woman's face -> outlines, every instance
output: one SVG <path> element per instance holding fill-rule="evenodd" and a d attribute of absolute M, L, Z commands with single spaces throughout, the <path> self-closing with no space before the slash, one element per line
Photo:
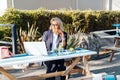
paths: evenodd
<path fill-rule="evenodd" d="M 52 30 L 56 35 L 58 32 L 58 31 L 60 28 L 57 22 L 56 21 L 52 21 L 51 26 Z"/>

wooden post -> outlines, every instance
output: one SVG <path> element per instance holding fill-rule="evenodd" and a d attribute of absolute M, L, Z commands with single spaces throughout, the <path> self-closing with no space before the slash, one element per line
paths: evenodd
<path fill-rule="evenodd" d="M 74 67 L 75 67 L 76 63 L 77 65 L 80 60 L 80 57 L 77 57 L 73 63 L 66 69 L 63 75 L 66 75 L 70 73 L 70 70 L 71 72 Z"/>
<path fill-rule="evenodd" d="M 90 71 L 88 66 L 88 62 L 87 61 L 86 56 L 83 56 L 83 65 L 85 69 L 85 72 L 84 72 L 86 76 L 89 76 L 90 75 Z"/>
<path fill-rule="evenodd" d="M 11 80 L 16 80 L 16 78 L 12 75 L 7 72 L 4 68 L 0 67 L 0 72 Z"/>
<path fill-rule="evenodd" d="M 108 61 L 112 62 L 112 59 L 114 55 L 114 51 L 113 49 L 110 56 L 110 60 Z"/>

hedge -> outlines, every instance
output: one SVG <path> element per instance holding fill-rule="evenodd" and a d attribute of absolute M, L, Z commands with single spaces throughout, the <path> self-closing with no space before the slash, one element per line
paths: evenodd
<path fill-rule="evenodd" d="M 85 11 L 75 10 L 64 10 L 66 9 L 60 10 L 49 10 L 41 8 L 36 10 L 20 10 L 12 8 L 11 8 L 9 9 L 8 9 L 4 15 L 0 17 L 0 23 L 9 23 L 16 24 L 17 29 L 19 29 L 21 26 L 24 30 L 25 29 L 27 28 L 27 24 L 29 21 L 30 25 L 31 25 L 35 23 L 37 24 L 35 25 L 39 27 L 39 32 L 42 34 L 44 31 L 49 29 L 50 21 L 51 18 L 53 17 L 57 17 L 61 18 L 64 23 L 65 29 L 65 31 L 69 33 L 70 34 L 72 34 L 78 32 L 78 31 L 88 33 L 92 31 L 102 30 L 107 29 L 111 29 L 115 27 L 112 27 L 112 24 L 115 23 L 119 23 L 120 21 L 120 12 L 116 11 L 97 11 L 89 10 Z"/>

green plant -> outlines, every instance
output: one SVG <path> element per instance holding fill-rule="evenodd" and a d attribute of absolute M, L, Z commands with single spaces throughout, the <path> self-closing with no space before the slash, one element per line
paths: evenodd
<path fill-rule="evenodd" d="M 36 22 L 30 26 L 30 23 L 28 22 L 27 30 L 23 30 L 21 26 L 18 32 L 18 39 L 19 47 L 19 51 L 20 53 L 24 53 L 25 51 L 24 47 L 23 42 L 28 41 L 41 41 L 41 36 L 43 35 L 39 34 L 38 29 L 37 25 L 36 27 Z"/>
<path fill-rule="evenodd" d="M 0 40 L 8 41 L 12 41 L 11 37 L 12 35 L 11 31 L 11 27 L 0 27 Z"/>
<path fill-rule="evenodd" d="M 78 46 L 77 45 L 79 42 L 78 38 L 77 38 L 73 35 L 69 35 L 67 39 L 67 45 L 66 49 L 74 48 Z"/>

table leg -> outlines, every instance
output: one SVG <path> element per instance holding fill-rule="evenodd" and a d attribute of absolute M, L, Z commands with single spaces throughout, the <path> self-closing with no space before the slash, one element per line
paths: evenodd
<path fill-rule="evenodd" d="M 115 41 L 114 46 L 116 47 L 120 47 L 118 43 L 119 43 L 120 38 L 115 38 Z"/>
<path fill-rule="evenodd" d="M 112 59 L 114 55 L 114 50 L 112 50 L 112 52 L 110 56 L 110 62 L 112 62 Z"/>
<path fill-rule="evenodd" d="M 116 37 L 115 40 L 114 46 L 117 47 L 118 41 L 118 39 Z"/>
<path fill-rule="evenodd" d="M 64 71 L 63 75 L 68 75 L 72 70 L 78 63 L 80 61 L 80 57 L 77 57 L 69 67 Z"/>
<path fill-rule="evenodd" d="M 82 70 L 86 72 L 84 72 L 86 76 L 89 76 L 90 75 L 90 71 L 88 65 L 87 59 L 86 56 L 83 56 L 83 65 L 85 69 L 86 70 Z"/>
<path fill-rule="evenodd" d="M 16 78 L 12 75 L 7 72 L 4 68 L 0 67 L 0 71 L 3 75 L 7 76 L 10 80 L 16 80 Z"/>

